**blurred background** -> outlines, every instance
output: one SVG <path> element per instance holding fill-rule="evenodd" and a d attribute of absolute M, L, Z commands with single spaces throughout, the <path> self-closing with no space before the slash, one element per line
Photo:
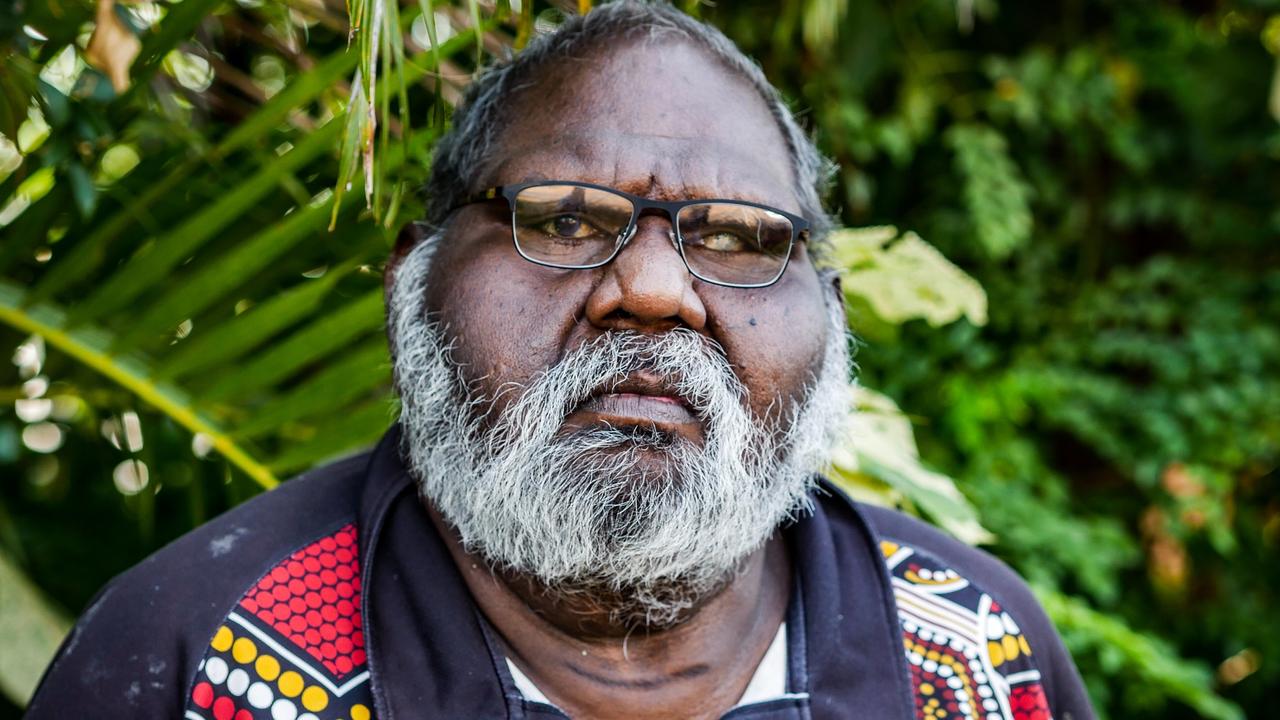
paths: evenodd
<path fill-rule="evenodd" d="M 1264 718 L 1280 685 L 1280 196 L 1280 1 L 1260 0 L 1118 3 L 1098 0 L 1022 3 L 994 0 L 790 0 L 689 2 L 679 5 L 723 29 L 763 66 L 840 169 L 828 203 L 841 225 L 829 259 L 841 268 L 858 349 L 860 410 L 832 473 L 859 498 L 899 506 L 999 555 L 1033 584 L 1076 658 L 1100 714 L 1113 718 Z M 104 582 L 189 528 L 317 463 L 370 445 L 395 417 L 383 331 L 380 268 L 398 226 L 419 216 L 432 145 L 472 73 L 592 3 L 460 0 L 20 0 L 0 4 L 0 718 L 17 715 L 69 624 Z"/>

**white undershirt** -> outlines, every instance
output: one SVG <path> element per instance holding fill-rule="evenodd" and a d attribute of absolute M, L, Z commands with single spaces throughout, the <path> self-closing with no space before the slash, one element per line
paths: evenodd
<path fill-rule="evenodd" d="M 735 707 L 771 700 L 787 696 L 786 688 L 787 674 L 787 652 L 786 623 L 782 622 L 765 654 L 756 669 L 747 687 Z M 548 704 L 553 704 L 537 687 L 510 659 L 505 658 L 515 684 L 523 696 L 528 700 Z"/>

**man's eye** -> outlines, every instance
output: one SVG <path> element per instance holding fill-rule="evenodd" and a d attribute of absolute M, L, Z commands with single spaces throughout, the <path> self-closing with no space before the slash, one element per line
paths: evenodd
<path fill-rule="evenodd" d="M 741 252 L 747 250 L 747 245 L 738 235 L 728 232 L 717 232 L 704 235 L 700 238 L 699 245 L 708 250 L 720 252 Z"/>
<path fill-rule="evenodd" d="M 596 229 L 576 215 L 564 214 L 552 218 L 543 223 L 539 228 L 543 232 L 556 237 L 571 239 L 587 239 L 597 234 Z"/>

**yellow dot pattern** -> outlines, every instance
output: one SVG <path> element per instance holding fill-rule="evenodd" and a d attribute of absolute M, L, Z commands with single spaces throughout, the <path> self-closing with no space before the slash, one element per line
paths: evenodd
<path fill-rule="evenodd" d="M 302 705 L 309 711 L 314 712 L 318 712 L 327 707 L 329 700 L 327 692 L 319 686 L 308 686 L 302 693 L 301 700 Z"/>
<path fill-rule="evenodd" d="M 909 653 L 914 652 L 926 659 L 936 661 L 940 666 L 944 665 L 950 667 L 953 673 L 961 682 L 964 689 L 974 698 L 976 691 L 976 685 L 969 673 L 969 668 L 965 663 L 950 655 L 929 649 L 924 645 L 904 637 L 904 648 Z M 930 685 L 931 692 L 935 689 Z"/>
<path fill-rule="evenodd" d="M 1001 640 L 1002 649 L 1003 649 L 1006 661 L 1011 661 L 1017 658 L 1020 653 L 1020 647 L 1015 637 L 1011 635 L 1005 635 Z"/>
<path fill-rule="evenodd" d="M 281 670 L 279 662 L 272 656 L 263 654 L 258 657 L 255 665 L 255 669 L 260 677 L 269 682 L 276 680 L 280 674 Z"/>
<path fill-rule="evenodd" d="M 988 641 L 988 654 L 993 667 L 998 667 L 1004 663 L 1005 659 L 1003 647 L 1001 643 L 994 641 Z"/>
<path fill-rule="evenodd" d="M 240 665 L 251 665 L 258 676 L 268 682 L 275 682 L 281 695 L 288 698 L 299 698 L 300 703 L 308 712 L 317 713 L 326 709 L 330 703 L 330 697 L 327 691 L 319 685 L 307 685 L 302 675 L 294 670 L 282 670 L 281 662 L 274 656 L 260 652 L 253 640 L 246 636 L 238 637 L 226 625 L 219 627 L 210 643 L 213 650 L 222 653 L 230 652 L 231 657 Z M 372 713 L 368 706 L 356 703 L 350 709 L 350 720 L 372 720 Z"/>
<path fill-rule="evenodd" d="M 256 658 L 258 653 L 257 648 L 253 641 L 246 637 L 242 637 L 235 640 L 232 646 L 232 655 L 236 662 L 243 664 L 247 664 L 251 662 Z"/>
<path fill-rule="evenodd" d="M 302 678 L 297 672 L 289 670 L 283 673 L 279 677 L 278 686 L 281 693 L 287 697 L 295 697 L 304 691 L 304 683 Z"/>
<path fill-rule="evenodd" d="M 215 634 L 211 642 L 211 647 L 218 652 L 224 652 L 232 646 L 233 636 L 231 630 L 224 625 L 220 627 Z"/>
<path fill-rule="evenodd" d="M 900 601 L 899 612 L 903 623 L 904 643 L 911 669 L 916 698 L 917 717 L 929 720 L 952 720 L 985 718 L 999 697 L 1047 709 L 1042 687 L 1036 680 L 1036 670 L 1029 641 L 1018 629 L 1011 616 L 997 605 L 997 601 L 952 569 L 926 553 L 882 539 L 879 550 L 892 561 L 889 568 L 895 583 L 904 583 L 894 590 Z M 975 614 L 976 623 L 971 626 L 962 621 L 960 610 Z M 941 631 L 930 625 L 940 619 L 951 619 L 952 625 Z M 1014 672 L 1020 675 L 1013 688 L 995 681 L 1012 677 Z M 953 595 L 953 590 L 968 587 L 979 592 Z"/>

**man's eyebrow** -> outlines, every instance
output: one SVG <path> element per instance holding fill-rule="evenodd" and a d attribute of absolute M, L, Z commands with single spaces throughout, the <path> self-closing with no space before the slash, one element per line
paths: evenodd
<path fill-rule="evenodd" d="M 512 165 L 531 161 L 553 161 L 557 164 L 570 164 L 576 166 L 580 171 L 598 158 L 599 154 L 590 147 L 596 143 L 586 138 L 578 138 L 571 136 L 559 136 L 547 142 L 510 147 L 498 146 L 503 155 L 502 159 L 494 164 L 487 174 L 492 178 L 502 178 L 509 172 Z M 566 177 L 552 177 L 536 169 L 527 169 L 517 178 L 510 180 L 503 184 L 511 184 L 549 180 L 569 180 L 574 178 Z M 538 162 L 532 163 L 535 167 Z"/>

